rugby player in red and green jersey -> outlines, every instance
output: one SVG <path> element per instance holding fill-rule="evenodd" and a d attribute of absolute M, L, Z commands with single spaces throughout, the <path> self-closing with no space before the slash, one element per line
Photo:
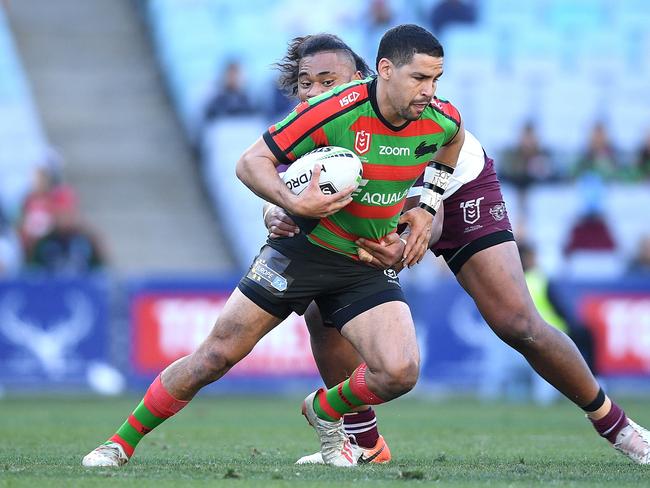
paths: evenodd
<path fill-rule="evenodd" d="M 437 255 L 442 255 L 458 280 L 473 298 L 488 324 L 501 338 L 524 355 L 545 378 L 585 411 L 599 433 L 605 437 L 620 451 L 636 462 L 648 464 L 650 449 L 647 430 L 628 420 L 619 407 L 605 396 L 572 343 L 546 323 L 534 307 L 527 289 L 492 160 L 488 158 L 477 139 L 466 131 L 466 137 L 450 184 L 444 194 L 444 226 L 441 211 L 434 222 L 436 242 L 430 249 Z M 330 34 L 320 34 L 294 39 L 283 61 L 277 65 L 281 72 L 280 83 L 287 93 L 303 100 L 319 95 L 340 84 L 366 76 L 368 69 L 365 62 L 340 39 Z M 325 327 L 316 306 L 312 303 L 305 314 L 311 338 L 312 348 L 319 370 L 326 384 L 331 387 L 344 380 L 361 362 L 351 344 L 333 328 Z M 345 431 L 363 450 L 363 459 L 373 462 L 387 462 L 392 457 L 383 436 L 379 435 L 375 414 L 371 407 L 366 406 L 344 416 Z M 403 246 L 396 234 L 390 234 L 382 245 L 366 241 L 365 250 L 374 252 L 376 265 L 390 267 L 401 258 Z M 300 230 L 281 208 L 267 204 L 264 211 L 265 223 L 272 237 L 289 236 Z M 298 463 L 323 463 L 319 452 L 299 459 Z M 418 194 L 418 183 L 410 193 Z M 533 342 L 525 337 L 536 337 Z"/>
<path fill-rule="evenodd" d="M 260 137 L 239 159 L 235 173 L 254 193 L 298 216 L 317 220 L 313 228 L 287 239 L 269 239 L 227 301 L 210 334 L 193 353 L 172 363 L 154 381 L 140 404 L 111 439 L 87 455 L 82 462 L 85 466 L 119 466 L 125 464 L 144 435 L 183 408 L 203 387 L 218 380 L 250 352 L 257 342 L 294 311 L 301 315 L 313 300 L 317 303 L 324 320 L 341 330 L 341 334 L 356 348 L 363 362 L 353 371 L 350 377 L 329 390 L 321 389 L 309 395 L 303 403 L 303 412 L 319 436 L 324 463 L 344 467 L 356 466 L 358 454 L 343 431 L 341 416 L 361 405 L 375 405 L 397 398 L 414 388 L 419 372 L 419 354 L 413 321 L 396 273 L 369 266 L 357 259 L 357 238 L 377 240 L 394 231 L 399 221 L 408 224 L 410 232 L 404 254 L 407 264 L 419 261 L 428 248 L 432 222 L 463 143 L 464 133 L 461 125 L 430 105 L 443 64 L 443 48 L 432 34 L 417 25 L 402 25 L 389 30 L 382 39 L 378 51 L 378 77 L 350 84 L 306 102 Z M 365 185 L 352 196 L 353 186 L 332 195 L 323 194 L 318 185 L 320 170 L 316 165 L 309 186 L 299 195 L 294 195 L 277 175 L 276 166 L 283 162 L 291 162 L 316 147 L 336 144 L 355 151 L 364 159 Z M 421 204 L 399 217 L 409 189 L 426 168 Z M 400 149 L 388 154 L 381 146 Z"/>

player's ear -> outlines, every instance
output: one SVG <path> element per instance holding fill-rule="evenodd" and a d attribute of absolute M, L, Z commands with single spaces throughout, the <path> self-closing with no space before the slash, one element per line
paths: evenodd
<path fill-rule="evenodd" d="M 387 81 L 391 77 L 393 69 L 393 63 L 386 58 L 382 58 L 379 62 L 377 67 L 378 75 Z"/>
<path fill-rule="evenodd" d="M 363 79 L 363 76 L 361 72 L 360 71 L 356 71 L 353 76 L 352 79 L 353 80 L 359 80 Z"/>

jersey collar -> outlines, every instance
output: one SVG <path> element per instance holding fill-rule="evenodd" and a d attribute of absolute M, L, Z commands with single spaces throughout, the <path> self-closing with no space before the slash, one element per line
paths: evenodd
<path fill-rule="evenodd" d="M 412 122 L 408 120 L 403 124 L 397 127 L 384 118 L 379 109 L 376 93 L 377 87 L 377 77 L 375 76 L 370 83 L 368 87 L 369 99 L 374 112 L 380 121 L 388 128 L 392 131 L 398 132 L 404 129 Z"/>

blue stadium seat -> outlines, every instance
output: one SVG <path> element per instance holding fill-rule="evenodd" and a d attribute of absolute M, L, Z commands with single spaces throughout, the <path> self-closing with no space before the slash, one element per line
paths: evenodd
<path fill-rule="evenodd" d="M 32 184 L 34 168 L 42 162 L 47 150 L 47 141 L 42 129 L 22 67 L 2 7 L 0 6 L 0 176 L 0 206 L 12 219 L 17 216 L 23 200 Z"/>
<path fill-rule="evenodd" d="M 598 31 L 606 27 L 608 23 L 606 0 L 550 0 L 549 4 L 545 9 L 545 13 L 550 27 L 558 31 L 563 31 L 577 29 Z"/>
<path fill-rule="evenodd" d="M 543 8 L 543 2 L 536 0 L 523 1 L 519 0 L 482 0 L 477 3 L 479 10 L 480 21 L 486 26 L 491 27 L 506 27 L 510 29 L 515 29 L 523 31 L 533 28 L 538 28 L 540 24 L 540 13 Z"/>
<path fill-rule="evenodd" d="M 234 165 L 244 151 L 267 128 L 264 119 L 249 117 L 220 119 L 211 124 L 205 131 L 201 148 L 206 156 L 203 162 L 203 173 L 216 208 L 219 209 L 219 216 L 225 230 L 233 235 L 231 243 L 237 262 L 241 268 L 247 267 L 259 250 L 266 237 L 266 231 L 262 221 L 262 200 L 254 196 L 235 176 Z"/>
<path fill-rule="evenodd" d="M 562 251 L 572 225 L 577 218 L 581 209 L 580 198 L 572 185 L 540 185 L 530 189 L 527 201 L 527 235 L 538 253 L 538 260 L 541 267 L 548 273 L 554 276 L 565 277 L 562 267 L 564 262 Z M 561 202 L 561 212 L 558 211 L 558 202 Z"/>

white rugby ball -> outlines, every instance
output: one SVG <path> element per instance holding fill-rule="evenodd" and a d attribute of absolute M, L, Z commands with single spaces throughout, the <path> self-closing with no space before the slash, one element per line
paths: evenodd
<path fill-rule="evenodd" d="M 283 181 L 294 194 L 300 194 L 310 183 L 313 169 L 316 163 L 321 164 L 321 171 L 319 181 L 319 185 L 323 194 L 331 194 L 336 193 L 346 187 L 352 185 L 358 187 L 362 178 L 362 163 L 356 154 L 352 151 L 341 147 L 331 146 L 324 146 L 316 149 L 304 155 L 291 164 L 282 176 Z"/>

